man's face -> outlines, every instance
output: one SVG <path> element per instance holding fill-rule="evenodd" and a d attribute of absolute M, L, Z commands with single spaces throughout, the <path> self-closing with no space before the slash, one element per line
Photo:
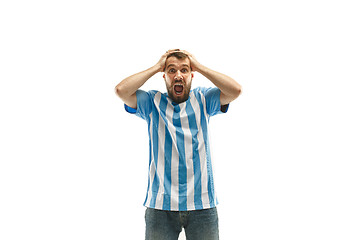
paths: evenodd
<path fill-rule="evenodd" d="M 172 56 L 167 59 L 165 66 L 164 77 L 169 97 L 175 102 L 179 103 L 183 102 L 187 100 L 189 96 L 193 75 L 191 71 L 190 64 L 190 58 L 177 59 L 176 57 Z"/>

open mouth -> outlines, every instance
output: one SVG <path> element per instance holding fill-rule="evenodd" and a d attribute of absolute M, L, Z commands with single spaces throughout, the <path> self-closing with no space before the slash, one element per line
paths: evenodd
<path fill-rule="evenodd" d="M 174 87 L 174 91 L 176 95 L 181 95 L 183 93 L 184 87 L 182 84 L 175 84 Z"/>

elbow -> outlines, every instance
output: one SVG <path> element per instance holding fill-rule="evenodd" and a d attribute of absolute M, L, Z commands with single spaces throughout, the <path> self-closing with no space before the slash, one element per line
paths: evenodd
<path fill-rule="evenodd" d="M 115 89 L 114 89 L 116 94 L 120 97 L 121 97 L 121 89 L 117 86 L 116 85 Z"/>
<path fill-rule="evenodd" d="M 115 88 L 115 93 L 121 98 L 122 98 L 126 95 L 126 91 L 125 90 L 121 85 L 117 85 Z"/>
<path fill-rule="evenodd" d="M 242 86 L 240 84 L 236 84 L 238 85 L 233 88 L 234 93 L 234 97 L 237 98 L 242 92 Z"/>
<path fill-rule="evenodd" d="M 242 93 L 242 87 L 240 84 L 237 89 L 237 95 L 238 93 L 237 97 L 238 96 Z"/>
<path fill-rule="evenodd" d="M 225 105 L 231 102 L 237 98 L 242 92 L 242 88 L 241 85 L 237 84 L 232 86 L 231 90 L 226 94 L 223 93 L 223 97 L 221 101 L 221 95 L 220 98 L 221 105 Z"/>

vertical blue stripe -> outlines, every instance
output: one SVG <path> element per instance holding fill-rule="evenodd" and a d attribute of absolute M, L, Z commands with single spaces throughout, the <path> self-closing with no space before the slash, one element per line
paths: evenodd
<path fill-rule="evenodd" d="M 180 109 L 179 105 L 175 105 L 174 108 L 173 120 L 173 124 L 176 129 L 176 133 L 177 147 L 179 155 L 179 166 L 178 170 L 179 186 L 179 211 L 186 211 L 187 209 L 187 172 L 186 163 L 185 152 L 184 137 L 184 133 L 182 129 L 180 115 Z"/>
<path fill-rule="evenodd" d="M 198 148 L 199 143 L 197 138 L 198 130 L 195 113 L 190 101 L 188 101 L 186 106 L 186 110 L 188 117 L 189 126 L 192 136 L 193 159 L 194 181 L 194 197 L 195 209 L 202 209 L 203 207 L 202 200 L 201 196 L 202 198 L 201 173 L 200 160 Z"/>
<path fill-rule="evenodd" d="M 166 117 L 167 103 L 168 103 L 166 97 L 162 96 L 160 104 L 161 114 L 162 119 L 164 120 L 165 126 L 164 131 L 165 129 L 165 135 L 164 156 L 164 190 L 165 192 L 163 200 L 163 204 L 162 209 L 165 210 L 171 210 L 171 170 L 172 148 L 172 141 L 170 133 L 168 127 L 168 121 Z"/>
<path fill-rule="evenodd" d="M 170 210 L 171 208 L 171 169 L 172 149 L 172 143 L 171 136 L 168 130 L 169 129 L 166 129 L 165 136 L 165 156 L 164 160 L 165 164 L 164 181 L 164 185 L 165 193 L 163 203 L 163 210 Z"/>
<path fill-rule="evenodd" d="M 153 146 L 152 144 L 153 149 L 152 150 L 154 157 L 153 162 L 154 160 L 155 168 L 154 177 L 152 187 L 152 198 L 150 202 L 150 206 L 151 208 L 155 208 L 157 194 L 158 194 L 159 185 L 159 181 L 157 173 L 158 152 L 158 136 L 159 118 L 159 114 L 156 110 L 152 112 L 153 116 L 153 123 L 152 136 L 152 140 Z"/>
<path fill-rule="evenodd" d="M 209 138 L 208 137 L 207 124 L 207 120 L 205 114 L 206 110 L 201 100 L 201 94 L 197 94 L 196 97 L 200 106 L 201 111 L 201 116 L 200 118 L 203 135 L 204 139 L 206 152 L 207 170 L 208 180 L 208 184 L 207 189 L 208 187 L 208 195 L 209 199 L 210 207 L 215 207 L 214 198 L 215 193 L 214 192 L 214 188 L 212 171 L 211 162 L 211 156 L 208 142 Z"/>

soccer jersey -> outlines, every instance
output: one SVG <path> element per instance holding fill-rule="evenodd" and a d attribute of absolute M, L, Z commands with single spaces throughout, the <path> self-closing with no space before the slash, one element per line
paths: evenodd
<path fill-rule="evenodd" d="M 186 101 L 179 104 L 173 102 L 169 96 L 158 91 L 152 91 L 146 92 L 142 90 L 137 90 L 136 94 L 137 98 L 137 108 L 133 109 L 126 105 L 125 108 L 129 113 L 133 113 L 147 121 L 148 127 L 150 155 L 149 160 L 148 187 L 144 206 L 161 210 L 182 211 L 197 210 L 215 207 L 218 202 L 214 187 L 211 152 L 210 149 L 208 123 L 211 116 L 221 113 L 220 92 L 219 88 L 196 88 L 190 91 L 189 97 Z"/>

